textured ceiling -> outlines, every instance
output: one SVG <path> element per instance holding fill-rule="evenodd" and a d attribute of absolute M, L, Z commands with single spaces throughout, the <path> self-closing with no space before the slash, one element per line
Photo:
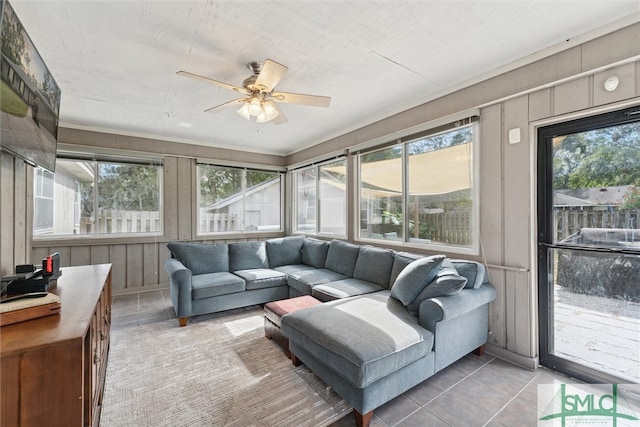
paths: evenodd
<path fill-rule="evenodd" d="M 12 0 L 13 7 L 62 90 L 61 126 L 276 154 L 288 154 L 348 132 L 407 109 L 524 62 L 539 53 L 570 45 L 584 37 L 639 21 L 640 1 L 365 1 L 361 0 L 325 1 L 55 1 Z M 203 110 L 239 97 L 234 92 L 174 74 L 183 69 L 238 86 L 250 73 L 245 64 L 270 58 L 290 68 L 276 88 L 281 91 L 331 96 L 329 109 L 279 104 L 289 123 L 277 126 L 246 121 L 231 109 L 207 114 Z"/>

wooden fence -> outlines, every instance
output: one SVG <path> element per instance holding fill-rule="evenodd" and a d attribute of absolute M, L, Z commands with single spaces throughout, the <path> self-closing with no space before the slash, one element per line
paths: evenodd
<path fill-rule="evenodd" d="M 640 209 L 609 209 L 605 207 L 587 207 L 556 207 L 554 210 L 554 220 L 555 224 L 554 229 L 556 233 L 555 241 L 559 241 L 563 240 L 579 231 L 583 228 L 615 228 L 633 230 L 637 230 L 640 235 Z"/>
<path fill-rule="evenodd" d="M 583 228 L 619 228 L 640 231 L 640 209 L 607 209 L 584 207 L 556 207 L 554 214 L 556 241 L 565 239 Z M 80 224 L 79 234 L 86 234 L 96 232 L 100 234 L 118 233 L 161 232 L 160 213 L 156 211 L 135 211 L 105 210 L 99 212 L 96 222 L 83 217 Z M 420 214 L 418 218 L 419 230 L 413 230 L 411 237 L 431 240 L 447 244 L 462 245 L 471 243 L 471 220 L 469 212 L 444 212 L 435 214 Z M 202 213 L 200 219 L 200 232 L 215 232 L 238 231 L 241 226 L 237 214 L 211 213 Z"/>
<path fill-rule="evenodd" d="M 84 217 L 81 218 L 79 234 L 86 234 L 93 233 L 104 234 L 127 233 L 161 232 L 160 213 L 157 211 L 134 211 L 112 210 L 100 210 L 95 221 L 90 218 Z"/>
<path fill-rule="evenodd" d="M 412 237 L 416 237 L 430 240 L 434 242 L 455 245 L 469 245 L 472 240 L 471 218 L 469 212 L 457 211 L 452 212 L 445 212 L 433 214 L 422 214 L 418 215 L 418 230 L 414 229 Z"/>
<path fill-rule="evenodd" d="M 199 232 L 203 233 L 212 232 L 219 232 L 240 231 L 242 226 L 240 222 L 237 214 L 216 213 L 202 212 L 200 214 L 200 223 Z"/>
<path fill-rule="evenodd" d="M 560 241 L 578 232 L 583 228 L 617 228 L 631 230 L 636 230 L 637 240 L 640 240 L 640 209 L 610 209 L 599 207 L 555 207 L 554 214 L 556 241 Z M 471 243 L 471 221 L 469 212 L 444 212 L 435 214 L 420 214 L 418 220 L 419 230 L 413 230 L 412 237 L 425 238 L 437 242 L 456 245 L 465 245 Z"/>

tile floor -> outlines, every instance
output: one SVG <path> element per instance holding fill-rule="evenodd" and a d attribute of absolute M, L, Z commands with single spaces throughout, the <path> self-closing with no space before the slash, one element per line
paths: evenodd
<path fill-rule="evenodd" d="M 532 372 L 510 364 L 486 353 L 482 356 L 469 355 L 376 410 L 370 427 L 453 426 L 515 426 L 520 427 L 535 426 L 542 415 L 537 413 L 537 384 L 577 383 L 577 381 L 545 368 Z M 168 291 L 163 290 L 143 293 L 117 296 L 113 297 L 112 328 L 116 330 L 175 318 Z M 354 418 L 351 414 L 331 425 L 337 427 L 355 426 Z"/>

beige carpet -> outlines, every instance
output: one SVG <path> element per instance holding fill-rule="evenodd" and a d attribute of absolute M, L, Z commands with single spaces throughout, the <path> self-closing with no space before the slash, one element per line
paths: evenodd
<path fill-rule="evenodd" d="M 264 337 L 263 326 L 263 311 L 259 306 L 215 315 L 196 317 L 187 327 L 179 328 L 176 320 L 162 322 L 113 331 L 104 394 L 101 422 L 101 427 L 149 426 L 325 426 L 341 418 L 351 411 L 351 407 L 324 384 L 304 366 L 294 367 L 276 343 Z"/>

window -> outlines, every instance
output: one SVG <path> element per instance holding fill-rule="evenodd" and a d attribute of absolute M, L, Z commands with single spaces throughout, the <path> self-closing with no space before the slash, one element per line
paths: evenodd
<path fill-rule="evenodd" d="M 33 227 L 35 235 L 49 234 L 53 233 L 54 225 L 53 211 L 54 199 L 54 175 L 50 172 L 41 168 L 36 168 L 34 179 L 34 209 L 35 213 L 34 218 Z"/>
<path fill-rule="evenodd" d="M 295 199 L 295 218 L 294 231 L 299 232 L 318 234 L 316 233 L 346 236 L 346 159 L 331 162 L 293 171 Z"/>
<path fill-rule="evenodd" d="M 367 238 L 384 238 L 398 240 L 403 239 L 403 227 L 402 223 L 403 209 L 402 177 L 403 173 L 402 163 L 403 153 L 403 145 L 392 147 L 364 154 L 360 158 L 360 210 L 367 216 L 361 219 L 360 237 Z"/>
<path fill-rule="evenodd" d="M 475 250 L 475 206 L 473 182 L 473 150 L 474 124 L 450 126 L 445 131 L 412 138 L 393 146 L 359 154 L 359 202 L 361 215 L 359 237 L 365 239 L 379 239 L 416 244 L 445 246 L 454 251 L 458 248 Z"/>
<path fill-rule="evenodd" d="M 67 159 L 58 158 L 56 164 L 56 174 L 51 174 L 39 168 L 36 169 L 34 183 L 34 236 L 55 236 L 133 233 L 157 233 L 162 231 L 160 202 L 162 166 L 155 164 L 125 163 L 102 161 Z"/>
<path fill-rule="evenodd" d="M 198 234 L 255 231 L 282 231 L 282 206 L 283 174 L 279 172 L 255 170 L 199 164 L 198 169 L 199 197 L 198 224 Z"/>

